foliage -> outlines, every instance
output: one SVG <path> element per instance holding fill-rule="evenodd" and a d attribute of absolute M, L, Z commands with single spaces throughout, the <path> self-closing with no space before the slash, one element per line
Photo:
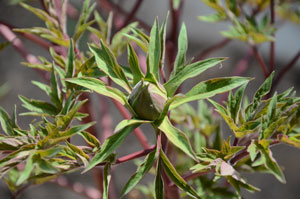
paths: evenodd
<path fill-rule="evenodd" d="M 116 149 L 123 144 L 126 137 L 143 124 L 150 124 L 156 137 L 156 145 L 144 150 L 142 154 L 146 156 L 132 176 L 124 186 L 120 198 L 133 190 L 147 173 L 154 173 L 155 179 L 151 186 L 156 190 L 152 192 L 142 186 L 138 187 L 147 195 L 154 198 L 165 198 L 166 189 L 176 186 L 180 189 L 180 198 L 240 198 L 240 188 L 250 191 L 260 191 L 255 186 L 248 184 L 239 172 L 243 170 L 272 173 L 279 181 L 285 183 L 285 178 L 281 168 L 272 155 L 271 146 L 280 143 L 285 143 L 300 149 L 299 129 L 300 119 L 300 99 L 291 88 L 280 94 L 268 95 L 271 89 L 274 73 L 270 74 L 254 95 L 253 100 L 249 103 L 244 96 L 246 87 L 251 78 L 234 76 L 209 79 L 198 83 L 185 92 L 180 89 L 181 85 L 188 80 L 225 61 L 223 57 L 210 58 L 193 62 L 186 60 L 188 40 L 186 26 L 182 24 L 178 38 L 178 50 L 169 78 L 165 76 L 166 33 L 167 17 L 160 27 L 158 19 L 155 19 L 149 35 L 140 28 L 136 22 L 130 23 L 113 34 L 112 25 L 113 21 L 111 13 L 105 21 L 98 12 L 94 11 L 95 5 L 85 0 L 73 34 L 69 37 L 66 31 L 66 18 L 67 0 L 61 6 L 49 0 L 45 5 L 50 12 L 22 3 L 19 4 L 45 22 L 45 27 L 13 29 L 17 32 L 36 35 L 54 44 L 49 50 L 51 60 L 39 56 L 40 63 L 23 62 L 27 66 L 51 74 L 48 83 L 35 81 L 31 82 L 47 94 L 49 101 L 45 101 L 19 96 L 23 106 L 29 111 L 21 114 L 23 116 L 33 116 L 37 118 L 24 129 L 18 125 L 16 108 L 10 117 L 4 109 L 0 107 L 0 120 L 2 128 L 0 139 L 0 174 L 12 192 L 17 192 L 29 184 L 39 184 L 56 178 L 61 175 L 83 169 L 83 173 L 97 167 L 103 167 L 103 198 L 108 198 L 111 179 L 111 165 L 122 163 L 122 160 L 116 158 Z M 259 21 L 253 16 L 247 16 L 237 6 L 237 1 L 228 0 L 224 6 L 218 1 L 202 0 L 209 6 L 216 10 L 216 14 L 209 16 L 200 16 L 201 20 L 213 22 L 230 19 L 235 24 L 228 30 L 221 33 L 225 36 L 255 44 L 274 40 L 273 35 L 275 30 L 267 15 Z M 114 132 L 101 143 L 97 135 L 92 129 L 95 122 L 87 120 L 91 113 L 83 111 L 88 102 L 90 91 L 107 97 L 120 104 L 131 114 L 131 118 L 125 119 L 116 126 Z M 88 44 L 88 50 L 84 52 L 78 44 L 83 36 L 87 32 L 93 35 L 94 40 Z M 221 117 L 227 124 L 232 133 L 226 140 L 220 127 Z M 212 98 L 216 95 L 229 92 L 228 99 L 225 103 L 219 103 Z M 87 142 L 85 146 L 72 145 L 72 138 L 77 135 Z M 294 15 L 286 15 L 288 5 L 277 8 L 282 15 L 295 21 Z M 120 64 L 118 58 L 127 51 L 128 65 Z M 258 8 L 263 10 L 270 1 L 255 1 Z M 147 58 L 145 71 L 138 58 L 142 54 Z M 224 180 L 231 184 L 235 191 L 229 187 L 220 185 Z M 175 10 L 180 8 L 180 1 L 173 1 Z M 198 102 L 198 110 L 194 109 L 190 102 Z M 170 144 L 171 152 L 166 152 L 166 142 Z M 170 153 L 176 154 L 177 160 L 171 160 Z M 253 1 L 243 1 L 244 5 Z M 215 109 L 208 107 L 209 102 Z M 61 10 L 60 14 L 53 10 Z"/>

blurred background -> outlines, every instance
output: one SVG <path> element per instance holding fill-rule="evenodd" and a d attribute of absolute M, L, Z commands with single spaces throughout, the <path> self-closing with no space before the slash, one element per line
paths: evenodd
<path fill-rule="evenodd" d="M 42 99 L 46 99 L 45 94 L 30 83 L 33 80 L 43 81 L 40 75 L 35 71 L 20 64 L 20 62 L 24 61 L 22 57 L 11 45 L 0 52 L 0 83 L 1 87 L 0 104 L 10 115 L 16 104 L 18 113 L 24 112 L 17 95 L 23 95 L 30 98 Z M 299 184 L 300 182 L 300 150 L 283 145 L 273 147 L 273 153 L 279 164 L 284 168 L 287 184 L 282 184 L 275 179 L 272 175 L 264 174 L 243 174 L 250 183 L 262 189 L 259 193 L 250 194 L 244 191 L 243 195 L 247 198 L 261 199 L 265 198 L 280 199 L 284 198 L 289 199 L 298 199 L 300 194 Z M 205 49 L 223 39 L 219 32 L 228 28 L 229 23 L 206 23 L 198 20 L 197 16 L 211 13 L 211 10 L 199 0 L 185 0 L 180 21 L 185 23 L 187 27 L 189 43 L 189 58 L 195 57 Z M 300 44 L 300 26 L 289 22 L 280 22 L 276 22 L 280 27 L 276 34 L 276 50 L 275 71 L 282 68 L 299 50 Z M 239 41 L 231 41 L 229 44 L 209 55 L 209 57 L 229 57 L 229 59 L 220 66 L 206 72 L 197 79 L 192 79 L 196 82 L 213 77 L 228 76 L 233 75 L 233 69 L 237 62 L 245 55 L 249 48 L 247 44 Z M 0 0 L 0 21 L 8 23 L 19 28 L 27 28 L 37 26 L 43 26 L 43 22 L 29 12 L 19 6 L 13 6 L 9 4 L 9 0 Z M 27 199 L 31 198 L 42 199 L 54 198 L 75 199 L 85 198 L 55 184 L 47 183 L 46 184 L 32 187 L 26 190 L 21 198 Z M 156 16 L 162 21 L 165 17 L 169 8 L 169 0 L 144 0 L 135 16 L 151 26 Z M 118 194 L 130 176 L 134 173 L 136 168 L 132 162 L 119 165 L 115 170 L 113 178 L 116 183 L 115 188 Z M 256 59 L 252 58 L 248 69 L 242 75 L 256 78 L 248 86 L 246 92 L 251 97 L 254 92 L 263 81 L 264 78 Z M 298 61 L 294 67 L 286 74 L 277 89 L 280 92 L 293 86 L 298 92 L 300 89 L 300 62 Z M 43 49 L 39 46 L 21 37 L 27 51 L 34 55 L 50 58 L 47 51 Z M 81 176 L 80 173 L 66 175 L 68 180 L 73 181 L 77 180 L 86 185 L 96 186 L 90 173 Z M 129 136 L 126 141 L 126 149 L 122 148 L 119 154 L 124 155 L 141 149 L 135 138 Z M 126 11 L 131 10 L 136 0 L 118 0 L 120 1 L 113 1 Z M 0 180 L 0 199 L 10 198 L 10 193 L 4 182 Z M 263 44 L 258 48 L 266 62 L 268 63 L 269 44 Z M 121 120 L 121 117 L 112 105 L 110 109 L 113 113 L 113 127 Z M 27 117 L 19 117 L 19 122 L 22 127 L 26 128 L 33 118 Z M 70 0 L 73 6 L 80 10 L 82 1 L 78 0 Z M 68 19 L 68 29 L 72 30 L 72 26 L 76 25 L 76 21 Z M 30 1 L 30 4 L 37 8 L 41 6 L 39 1 Z M 0 43 L 6 41 L 0 34 Z M 99 100 L 99 96 L 94 96 L 93 100 Z M 97 7 L 97 8 L 101 14 L 101 8 Z M 191 85 L 185 85 L 186 89 Z M 83 47 L 87 44 L 83 43 Z"/>

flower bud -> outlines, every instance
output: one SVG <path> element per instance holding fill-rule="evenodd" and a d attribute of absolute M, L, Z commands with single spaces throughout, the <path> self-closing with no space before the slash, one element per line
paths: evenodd
<path fill-rule="evenodd" d="M 141 81 L 137 83 L 133 89 L 131 94 L 129 96 L 129 103 L 132 107 L 136 114 L 137 114 L 138 118 L 148 120 L 154 121 L 155 120 L 159 117 L 166 103 L 167 99 L 167 94 L 163 86 L 159 85 L 161 84 L 156 85 L 152 83 L 145 81 L 141 80 Z"/>

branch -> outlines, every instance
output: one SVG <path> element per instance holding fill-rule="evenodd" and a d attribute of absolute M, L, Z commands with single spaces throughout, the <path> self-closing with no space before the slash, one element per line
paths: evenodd
<path fill-rule="evenodd" d="M 2 34 L 7 41 L 11 42 L 13 46 L 21 55 L 27 62 L 34 64 L 39 64 L 40 62 L 35 56 L 27 52 L 22 42 L 9 27 L 4 24 L 0 22 L 0 34 Z M 49 80 L 49 77 L 45 71 L 40 71 L 42 70 L 35 69 L 45 80 Z"/>
<path fill-rule="evenodd" d="M 271 73 L 274 69 L 275 68 L 274 64 L 275 56 L 275 42 L 273 41 L 271 41 L 270 46 L 270 68 L 269 72 Z M 275 5 L 274 0 L 271 0 L 270 5 L 271 22 L 271 25 L 273 25 L 275 21 L 275 13 L 274 9 Z M 275 36 L 274 34 L 273 36 Z"/>
<path fill-rule="evenodd" d="M 140 143 L 143 147 L 144 149 L 148 149 L 149 147 L 149 145 L 146 137 L 142 131 L 141 132 L 140 128 L 136 128 L 134 131 L 135 135 L 138 139 Z M 130 115 L 123 105 L 122 105 L 118 102 L 116 100 L 112 100 L 117 109 L 119 110 L 122 115 L 125 119 L 130 119 Z"/>
<path fill-rule="evenodd" d="M 212 170 L 201 172 L 195 172 L 197 173 L 188 172 L 188 173 L 183 175 L 182 178 L 186 181 L 187 181 L 197 178 L 197 177 L 205 175 L 213 171 L 214 171 L 214 169 L 210 169 Z M 171 186 L 175 186 L 174 182 L 172 182 L 168 185 Z"/>
<path fill-rule="evenodd" d="M 123 22 L 122 23 L 123 19 L 122 20 L 121 16 L 128 16 L 128 13 L 121 8 L 118 4 L 114 3 L 109 0 L 98 0 L 99 2 L 100 8 L 105 10 L 109 12 L 112 11 L 114 12 L 115 16 L 118 16 L 119 23 L 116 23 L 116 29 L 120 29 L 119 28 Z M 147 31 L 149 32 L 152 29 L 146 23 L 139 19 L 135 17 L 132 17 L 132 20 L 140 22 L 139 23 L 139 25 Z"/>
<path fill-rule="evenodd" d="M 264 74 L 264 77 L 267 78 L 269 74 L 267 68 L 267 67 L 262 57 L 259 53 L 256 46 L 252 46 L 252 49 L 255 56 L 260 65 L 262 70 Z"/>
<path fill-rule="evenodd" d="M 128 155 L 118 158 L 116 162 L 114 163 L 117 164 L 118 164 L 126 162 L 130 160 L 138 158 L 144 156 L 148 154 L 157 148 L 156 147 L 154 144 L 153 146 L 152 146 L 147 149 L 142 150 Z"/>
<path fill-rule="evenodd" d="M 117 159 L 113 165 L 124 163 L 137 158 L 142 157 L 148 154 L 154 150 L 156 149 L 156 145 L 152 145 L 152 146 L 147 149 L 146 149 L 132 153 L 133 154 L 126 155 Z M 98 166 L 103 166 L 107 163 L 106 162 L 102 162 L 97 165 Z"/>
<path fill-rule="evenodd" d="M 273 90 L 276 87 L 283 77 L 297 62 L 300 56 L 300 49 L 298 52 L 286 66 L 280 71 L 278 76 L 277 77 L 274 81 L 273 86 Z"/>
<path fill-rule="evenodd" d="M 122 25 L 122 26 L 119 27 L 119 30 L 123 28 L 129 24 L 132 20 L 134 17 L 136 13 L 139 9 L 143 1 L 144 0 L 136 0 L 136 2 L 131 11 L 130 11 L 128 16 L 127 17 L 124 21 Z"/>
<path fill-rule="evenodd" d="M 198 61 L 203 59 L 213 52 L 217 50 L 219 50 L 223 47 L 224 47 L 232 41 L 231 39 L 226 38 L 222 40 L 202 51 L 194 60 L 194 62 Z"/>

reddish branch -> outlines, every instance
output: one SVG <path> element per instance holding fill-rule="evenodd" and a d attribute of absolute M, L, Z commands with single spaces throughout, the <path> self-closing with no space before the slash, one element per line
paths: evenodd
<path fill-rule="evenodd" d="M 270 68 L 269 72 L 272 73 L 272 71 L 273 71 L 275 67 L 274 65 L 275 63 L 274 64 L 275 58 L 275 42 L 273 41 L 271 41 L 270 46 Z M 271 0 L 270 5 L 271 22 L 271 25 L 273 25 L 275 21 L 275 13 L 274 9 L 275 5 L 274 0 Z M 275 36 L 274 34 L 273 36 Z"/>
<path fill-rule="evenodd" d="M 140 128 L 136 128 L 134 131 L 135 135 L 138 139 L 140 143 L 143 147 L 144 149 L 148 149 L 149 147 L 149 145 L 146 137 L 142 131 L 141 132 Z M 116 100 L 112 100 L 117 109 L 119 110 L 122 115 L 125 119 L 130 119 L 131 117 L 130 115 L 124 106 L 123 106 L 118 102 Z"/>
<path fill-rule="evenodd" d="M 156 145 L 152 145 L 152 146 L 147 149 L 146 149 L 139 151 L 136 152 L 119 158 L 116 160 L 114 164 L 119 164 L 124 163 L 137 158 L 142 157 L 148 154 L 154 150 L 156 149 Z M 103 163 L 100 163 L 96 166 L 103 166 L 107 163 L 105 162 L 101 162 Z"/>
<path fill-rule="evenodd" d="M 136 13 L 139 9 L 143 1 L 144 0 L 136 0 L 136 2 L 132 9 L 127 16 L 122 25 L 119 29 L 119 30 L 123 28 L 129 24 L 132 20 L 134 17 Z"/>
<path fill-rule="evenodd" d="M 279 73 L 276 79 L 274 81 L 272 90 L 273 89 L 278 85 L 278 84 L 286 73 L 295 65 L 300 57 L 300 49 L 297 54 L 293 57 L 291 61 L 284 67 L 283 68 Z"/>
<path fill-rule="evenodd" d="M 153 146 L 152 146 L 147 149 L 142 150 L 128 155 L 121 157 L 116 160 L 115 164 L 118 164 L 126 162 L 130 160 L 138 158 L 144 156 L 148 154 L 157 148 L 156 147 L 154 144 Z"/>
<path fill-rule="evenodd" d="M 182 178 L 186 181 L 188 181 L 196 178 L 207 174 L 214 171 L 212 168 L 211 170 L 202 172 L 195 172 L 197 173 L 188 172 L 188 173 L 183 175 Z M 174 182 L 172 182 L 168 185 L 171 186 L 175 186 Z"/>
<path fill-rule="evenodd" d="M 222 40 L 202 51 L 194 60 L 194 62 L 201 60 L 205 58 L 209 55 L 217 50 L 219 50 L 223 47 L 230 43 L 233 40 L 226 38 Z"/>
<path fill-rule="evenodd" d="M 252 46 L 252 49 L 255 56 L 260 65 L 262 70 L 264 74 L 264 77 L 267 78 L 269 74 L 268 69 L 267 71 L 267 67 L 262 57 L 258 51 L 256 46 Z"/>
<path fill-rule="evenodd" d="M 115 19 L 117 20 L 115 26 L 116 24 L 116 29 L 120 29 L 118 28 L 123 24 L 123 20 L 122 17 L 130 15 L 128 13 L 121 8 L 118 4 L 114 3 L 109 0 L 99 0 L 99 4 L 100 8 L 109 12 L 112 11 L 114 14 Z M 146 31 L 150 31 L 151 28 L 144 22 L 137 18 L 133 16 L 132 19 L 134 21 L 138 21 L 140 26 L 146 30 Z"/>
<path fill-rule="evenodd" d="M 32 64 L 39 64 L 40 62 L 35 56 L 27 52 L 22 42 L 9 27 L 4 24 L 0 22 L 0 33 L 7 41 L 11 42 L 12 46 L 17 50 L 26 61 Z M 43 71 L 36 69 L 36 70 L 45 80 L 49 80 L 49 77 L 45 71 Z"/>

